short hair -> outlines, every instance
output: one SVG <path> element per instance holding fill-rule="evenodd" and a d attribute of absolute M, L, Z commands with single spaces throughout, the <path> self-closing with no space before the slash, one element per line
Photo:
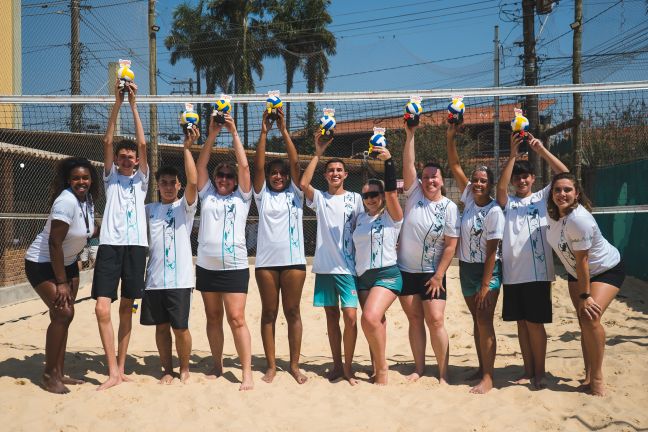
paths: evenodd
<path fill-rule="evenodd" d="M 428 161 L 423 167 L 421 171 L 421 175 L 422 173 L 422 171 L 429 167 L 434 168 L 436 168 L 440 173 L 442 178 L 443 176 L 443 169 L 441 165 L 438 162 L 434 161 Z"/>
<path fill-rule="evenodd" d="M 269 176 L 274 166 L 278 166 L 282 173 L 284 173 L 289 176 L 290 176 L 290 171 L 288 163 L 285 159 L 280 158 L 276 158 L 266 163 L 265 170 L 265 176 Z"/>
<path fill-rule="evenodd" d="M 533 174 L 534 174 L 533 170 L 529 161 L 527 160 L 521 160 L 515 162 L 513 168 L 512 175 Z"/>
<path fill-rule="evenodd" d="M 569 210 L 568 214 L 572 212 L 580 204 L 588 211 L 591 213 L 592 209 L 592 204 L 590 200 L 586 195 L 580 183 L 577 179 L 574 174 L 567 172 L 565 172 L 554 175 L 550 187 L 550 192 L 547 197 L 547 213 L 551 219 L 558 221 L 560 217 L 559 209 L 553 200 L 553 187 L 558 180 L 565 179 L 570 180 L 573 184 L 578 197 Z"/>
<path fill-rule="evenodd" d="M 214 178 L 218 172 L 222 169 L 226 169 L 230 170 L 233 174 L 236 182 L 238 185 L 238 171 L 237 167 L 234 163 L 226 161 L 225 162 L 221 162 L 216 165 L 212 172 L 212 178 Z"/>
<path fill-rule="evenodd" d="M 494 175 L 493 171 L 488 167 L 484 165 L 476 167 L 473 171 L 473 175 L 476 172 L 485 172 L 487 176 L 488 182 L 488 184 L 492 186 L 493 185 L 495 184 Z"/>
<path fill-rule="evenodd" d="M 122 150 L 126 150 L 135 152 L 137 158 L 138 156 L 139 158 L 138 151 L 138 147 L 136 143 L 132 140 L 130 139 L 122 139 L 115 144 L 114 149 L 114 154 L 116 155 Z"/>
<path fill-rule="evenodd" d="M 327 170 L 329 165 L 333 163 L 340 163 L 343 167 L 344 171 L 346 171 L 346 165 L 344 161 L 342 159 L 338 158 L 331 158 L 325 163 L 324 167 L 324 171 L 326 171 Z"/>
<path fill-rule="evenodd" d="M 163 176 L 171 176 L 179 179 L 179 170 L 174 166 L 169 165 L 165 165 L 161 167 L 160 167 L 156 173 L 155 174 L 155 178 L 158 182 L 162 175 Z"/>

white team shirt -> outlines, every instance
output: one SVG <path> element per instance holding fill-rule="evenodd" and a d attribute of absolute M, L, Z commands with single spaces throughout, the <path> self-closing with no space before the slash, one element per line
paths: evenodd
<path fill-rule="evenodd" d="M 192 205 L 188 205 L 184 197 L 170 204 L 154 203 L 147 204 L 145 208 L 148 220 L 150 240 L 149 257 L 147 265 L 145 283 L 146 289 L 154 290 L 158 289 L 191 288 L 195 286 L 192 253 L 190 238 L 193 225 L 193 221 L 197 208 L 197 200 Z"/>
<path fill-rule="evenodd" d="M 108 175 L 104 175 L 104 183 L 106 194 L 106 203 L 100 233 L 100 244 L 115 245 L 148 246 L 147 240 L 146 217 L 144 203 L 148 188 L 149 176 L 138 170 L 131 176 L 125 176 L 118 173 L 117 168 L 114 164 Z"/>
<path fill-rule="evenodd" d="M 515 284 L 539 281 L 553 281 L 555 277 L 551 248 L 546 239 L 546 233 L 548 221 L 546 202 L 547 197 L 550 193 L 550 184 L 541 190 L 536 192 L 525 198 L 509 195 L 504 211 L 505 221 L 502 243 L 502 263 L 504 284 Z"/>
<path fill-rule="evenodd" d="M 350 274 L 355 275 L 355 264 L 352 235 L 358 215 L 364 211 L 361 196 L 357 193 L 347 191 L 343 194 L 334 195 L 314 189 L 313 201 L 307 200 L 307 205 L 316 212 L 317 220 L 317 234 L 316 249 L 312 269 L 313 273 L 328 274 Z"/>
<path fill-rule="evenodd" d="M 225 196 L 219 194 L 210 180 L 199 193 L 201 204 L 200 226 L 198 238 L 199 244 L 196 264 L 208 270 L 232 270 L 249 268 L 246 242 L 246 223 L 252 200 L 252 190 L 244 194 L 239 187 L 230 194 Z"/>
<path fill-rule="evenodd" d="M 284 190 L 280 192 L 273 191 L 264 183 L 260 193 L 253 192 L 259 214 L 259 218 L 257 244 L 256 267 L 267 267 L 293 265 L 305 265 L 303 230 L 303 192 L 291 181 L 290 185 Z"/>
<path fill-rule="evenodd" d="M 404 191 L 407 198 L 405 207 L 404 218 L 400 238 L 398 254 L 398 265 L 401 270 L 410 273 L 435 273 L 442 256 L 445 246 L 445 236 L 452 237 L 459 237 L 460 232 L 458 210 L 457 205 L 445 196 L 437 201 L 430 201 L 424 196 L 421 186 L 420 180 L 416 180 L 410 190 Z"/>
<path fill-rule="evenodd" d="M 569 214 L 556 221 L 548 217 L 549 226 L 547 233 L 547 241 L 555 251 L 568 273 L 577 278 L 575 257 L 573 252 L 588 250 L 588 258 L 590 277 L 596 276 L 616 266 L 621 260 L 619 251 L 604 238 L 595 219 L 581 204 Z"/>
<path fill-rule="evenodd" d="M 77 261 L 77 257 L 93 234 L 94 230 L 94 206 L 88 199 L 83 203 L 79 201 L 70 188 L 62 191 L 60 195 L 55 199 L 43 231 L 39 233 L 26 252 L 25 259 L 34 262 L 40 263 L 51 262 L 49 250 L 49 239 L 52 220 L 57 220 L 68 224 L 69 228 L 62 244 L 64 259 L 64 265 L 67 266 Z"/>
<path fill-rule="evenodd" d="M 386 209 L 375 216 L 370 216 L 365 212 L 361 213 L 356 220 L 356 227 L 353 233 L 353 240 L 355 248 L 356 272 L 359 277 L 368 270 L 392 266 L 397 264 L 397 255 L 396 248 L 399 234 L 403 221 L 394 222 Z"/>
<path fill-rule="evenodd" d="M 494 199 L 487 206 L 480 207 L 475 203 L 472 191 L 472 183 L 469 181 L 460 199 L 465 205 L 461 220 L 460 240 L 459 244 L 458 257 L 460 261 L 471 263 L 484 263 L 486 259 L 487 246 L 487 240 L 502 239 L 504 227 L 504 216 L 502 210 Z"/>

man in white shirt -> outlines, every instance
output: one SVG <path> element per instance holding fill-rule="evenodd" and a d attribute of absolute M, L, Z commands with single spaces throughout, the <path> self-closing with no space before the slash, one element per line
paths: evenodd
<path fill-rule="evenodd" d="M 339 159 L 331 159 L 324 164 L 324 177 L 328 185 L 328 190 L 323 192 L 311 187 L 311 181 L 320 158 L 332 140 L 321 142 L 319 133 L 315 137 L 315 154 L 302 176 L 300 186 L 307 200 L 307 205 L 315 211 L 317 216 L 317 243 L 312 271 L 316 274 L 314 293 L 314 306 L 324 307 L 326 314 L 328 335 L 333 358 L 333 367 L 328 376 L 331 381 L 344 377 L 352 386 L 357 383 L 352 370 L 352 364 L 357 336 L 357 315 L 358 297 L 356 289 L 355 265 L 352 235 L 357 215 L 363 212 L 362 200 L 359 194 L 344 190 L 344 181 L 348 175 L 343 161 Z M 339 298 L 345 325 L 343 336 L 339 324 L 340 317 Z M 344 344 L 344 365 L 342 361 L 342 340 Z"/>
<path fill-rule="evenodd" d="M 188 326 L 192 292 L 195 284 L 190 236 L 197 207 L 197 170 L 190 148 L 199 136 L 199 131 L 194 128 L 187 130 L 184 142 L 184 162 L 187 182 L 182 199 L 177 198 L 181 187 L 177 168 L 170 166 L 161 167 L 156 173 L 161 202 L 147 204 L 146 211 L 148 219 L 150 245 L 146 276 L 146 286 L 142 302 L 141 325 L 156 325 L 156 342 L 163 371 L 160 383 L 169 385 L 173 380 L 172 345 L 171 328 L 175 336 L 177 353 L 180 364 L 180 379 L 184 384 L 189 378 L 189 359 L 192 341 Z"/>
<path fill-rule="evenodd" d="M 137 85 L 130 83 L 127 87 L 128 99 L 133 115 L 136 137 L 135 142 L 124 138 L 113 147 L 113 137 L 117 119 L 124 95 L 115 84 L 115 101 L 103 140 L 104 160 L 104 183 L 106 194 L 106 204 L 101 225 L 100 240 L 92 286 L 92 298 L 96 299 L 95 313 L 97 318 L 101 340 L 106 355 L 109 372 L 109 379 L 99 386 L 98 390 L 107 389 L 128 380 L 124 370 L 126 356 L 132 325 L 132 311 L 134 300 L 141 298 L 144 287 L 144 274 L 147 247 L 146 220 L 144 202 L 148 187 L 149 174 L 146 156 L 146 145 L 144 133 L 136 102 Z M 121 279 L 121 298 L 119 307 L 118 354 L 115 358 L 114 332 L 111 319 L 111 302 L 117 300 L 117 289 Z"/>

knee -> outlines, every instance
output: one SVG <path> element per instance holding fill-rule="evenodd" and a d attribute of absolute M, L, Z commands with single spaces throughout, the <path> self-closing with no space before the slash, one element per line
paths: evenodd
<path fill-rule="evenodd" d="M 592 331 L 597 330 L 601 327 L 600 318 L 594 319 L 585 318 L 581 318 L 579 321 L 582 330 L 585 331 Z"/>
<path fill-rule="evenodd" d="M 156 335 L 161 336 L 169 335 L 170 337 L 170 325 L 171 324 L 168 323 L 164 324 L 160 324 L 156 325 Z"/>
<path fill-rule="evenodd" d="M 428 318 L 427 323 L 430 330 L 438 330 L 444 328 L 444 315 L 442 314 L 433 314 Z"/>
<path fill-rule="evenodd" d="M 223 320 L 223 310 L 211 310 L 206 312 L 207 325 L 221 325 Z"/>
<path fill-rule="evenodd" d="M 411 311 L 410 309 L 410 311 L 406 313 L 407 318 L 410 325 L 411 326 L 422 326 L 424 322 L 424 315 L 422 311 Z"/>
<path fill-rule="evenodd" d="M 493 326 L 493 317 L 491 314 L 478 312 L 476 315 L 476 323 L 479 328 L 492 328 Z"/>
<path fill-rule="evenodd" d="M 357 316 L 356 309 L 351 309 L 350 311 L 344 310 L 343 315 L 343 319 L 345 327 L 349 328 L 358 326 L 357 325 Z"/>
<path fill-rule="evenodd" d="M 293 323 L 297 321 L 301 320 L 300 309 L 299 305 L 298 305 L 290 307 L 284 308 L 284 312 L 286 319 L 289 323 Z"/>
<path fill-rule="evenodd" d="M 68 326 L 73 319 L 74 315 L 74 306 L 69 306 L 61 309 L 57 309 L 53 310 L 52 317 L 52 321 L 61 324 Z"/>
<path fill-rule="evenodd" d="M 266 324 L 269 323 L 273 323 L 276 321 L 277 317 L 277 309 L 263 309 L 261 315 L 261 319 L 262 323 Z"/>
<path fill-rule="evenodd" d="M 98 321 L 103 322 L 109 322 L 111 317 L 110 315 L 111 313 L 111 309 L 110 304 L 97 303 L 95 307 L 95 314 L 97 318 Z"/>
<path fill-rule="evenodd" d="M 246 325 L 245 318 L 244 314 L 240 313 L 233 313 L 235 314 L 231 314 L 228 318 L 228 322 L 230 326 L 233 330 L 239 329 L 245 326 Z"/>
<path fill-rule="evenodd" d="M 328 321 L 338 322 L 340 318 L 340 313 L 338 308 L 336 306 L 335 308 L 331 307 L 326 307 L 325 310 L 326 317 Z"/>
<path fill-rule="evenodd" d="M 376 313 L 370 312 L 366 312 L 362 314 L 361 320 L 361 324 L 364 330 L 373 330 L 377 329 L 381 326 L 382 316 Z"/>

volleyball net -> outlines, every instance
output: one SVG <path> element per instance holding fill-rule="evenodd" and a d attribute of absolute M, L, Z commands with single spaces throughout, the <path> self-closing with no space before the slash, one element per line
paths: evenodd
<path fill-rule="evenodd" d="M 400 165 L 404 140 L 404 108 L 411 95 L 422 96 L 422 112 L 416 142 L 416 161 L 423 163 L 432 160 L 446 164 L 445 135 L 450 97 L 461 94 L 466 107 L 463 132 L 459 140 L 460 157 L 466 170 L 478 164 L 498 170 L 509 156 L 509 140 L 515 108 L 522 108 L 529 118 L 531 130 L 571 169 L 575 150 L 573 126 L 579 124 L 583 183 L 600 214 L 645 214 L 648 199 L 644 178 L 648 163 L 648 81 L 605 84 L 393 92 L 300 94 L 281 95 L 289 131 L 300 155 L 301 164 L 304 169 L 314 151 L 314 135 L 319 132 L 319 121 L 325 107 L 335 109 L 336 126 L 333 141 L 324 156 L 343 158 L 350 173 L 346 189 L 359 191 L 366 178 L 381 175 L 381 164 L 365 158 L 374 127 L 384 128 L 388 148 Z M 0 286 L 16 282 L 22 275 L 8 275 L 14 267 L 21 269 L 25 249 L 43 227 L 49 211 L 49 188 L 57 161 L 67 156 L 83 156 L 94 162 L 98 170 L 103 167 L 102 139 L 115 96 L 0 96 L 0 220 L 0 254 L 2 263 Z M 138 107 L 147 139 L 151 167 L 171 164 L 182 168 L 182 130 L 178 120 L 185 103 L 192 103 L 200 118 L 201 141 L 192 149 L 196 157 L 206 136 L 213 105 L 219 95 L 195 96 L 139 96 Z M 232 114 L 252 165 L 259 136 L 266 95 L 232 95 Z M 211 167 L 224 160 L 234 161 L 230 134 L 223 129 L 212 152 Z M 134 123 L 128 102 L 124 100 L 116 130 L 116 137 L 134 137 Z M 316 223 L 313 211 L 304 209 L 304 236 L 307 255 L 312 255 L 315 247 Z M 267 149 L 271 157 L 285 157 L 285 144 L 275 127 L 269 134 Z M 250 254 L 255 255 L 256 208 L 251 209 L 248 245 Z M 547 167 L 538 166 L 539 186 L 550 180 Z M 323 190 L 326 186 L 320 168 L 313 179 L 314 186 Z M 574 112 L 574 92 L 582 98 L 581 115 Z M 98 214 L 103 212 L 103 196 L 97 199 Z M 449 181 L 450 198 L 459 199 Z M 196 244 L 196 228 L 192 241 Z M 152 188 L 149 199 L 156 194 Z"/>

